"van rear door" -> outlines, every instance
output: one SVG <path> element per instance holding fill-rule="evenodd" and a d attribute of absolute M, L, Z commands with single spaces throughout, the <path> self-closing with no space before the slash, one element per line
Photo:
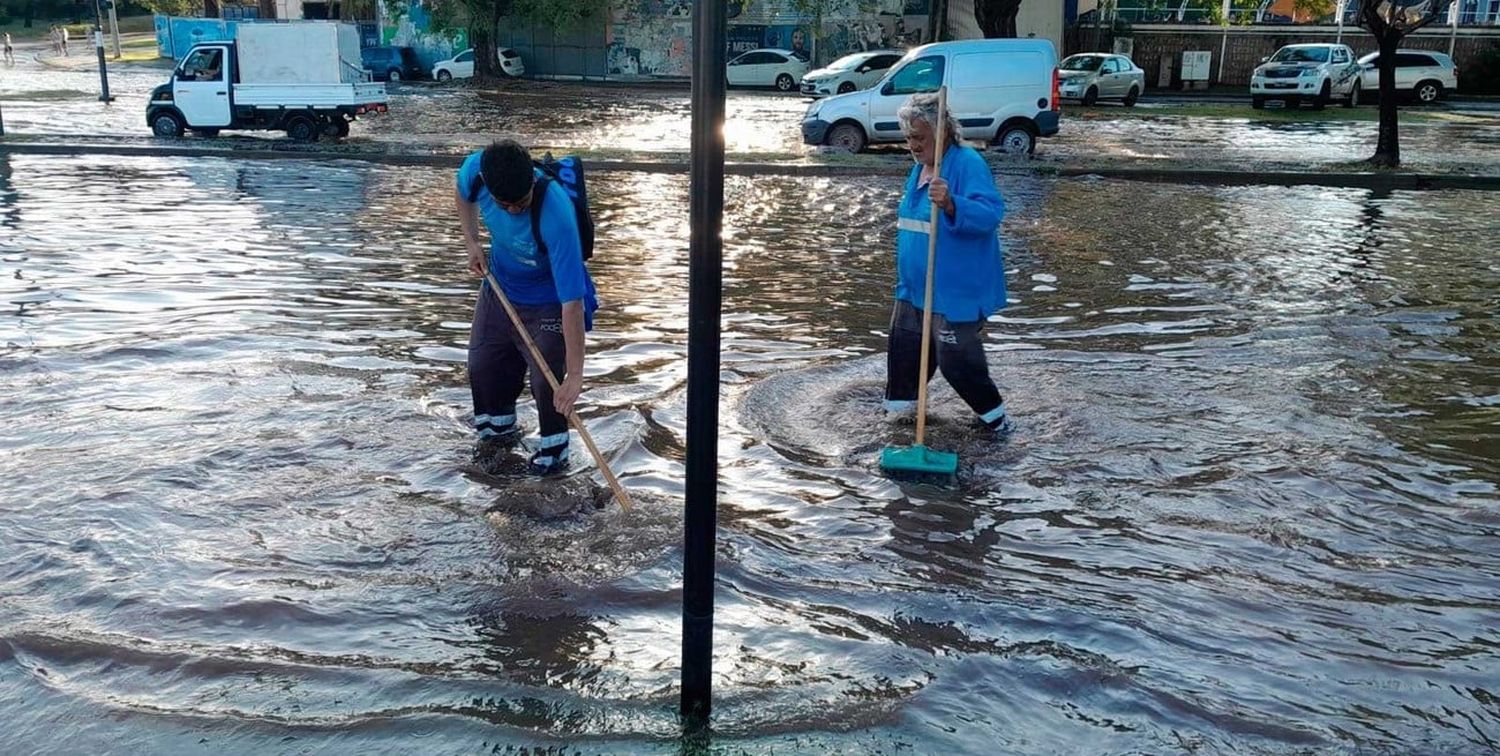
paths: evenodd
<path fill-rule="evenodd" d="M 990 142 L 1003 122 L 1015 117 L 1034 119 L 1038 112 L 1050 107 L 1052 65 L 1041 51 L 1034 49 L 1005 50 L 998 49 L 955 54 L 952 59 L 952 70 L 949 81 L 949 109 L 959 121 L 965 139 Z"/>

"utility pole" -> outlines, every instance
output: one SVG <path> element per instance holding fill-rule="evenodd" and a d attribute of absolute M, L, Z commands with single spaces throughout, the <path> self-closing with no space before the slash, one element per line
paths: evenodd
<path fill-rule="evenodd" d="M 103 19 L 103 14 L 100 4 L 100 0 L 95 0 L 96 16 L 96 23 L 94 31 L 94 39 L 100 76 L 101 88 L 100 101 L 108 103 L 113 100 L 109 92 L 104 44 Z"/>
<path fill-rule="evenodd" d="M 688 347 L 685 508 L 684 525 L 681 690 L 680 710 L 686 730 L 706 732 L 712 702 L 711 695 L 718 474 L 717 464 L 722 292 L 722 226 L 724 183 L 727 18 L 725 1 L 697 2 L 694 12 L 691 125 L 689 318 Z"/>

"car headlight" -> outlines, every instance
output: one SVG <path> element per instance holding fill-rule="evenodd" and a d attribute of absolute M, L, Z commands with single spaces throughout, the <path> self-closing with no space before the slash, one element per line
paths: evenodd
<path fill-rule="evenodd" d="M 1315 69 L 1304 69 L 1299 75 L 1304 78 L 1310 78 L 1318 75 L 1318 71 Z"/>
<path fill-rule="evenodd" d="M 816 119 L 819 114 L 824 101 L 822 100 L 815 100 L 808 108 L 805 115 L 805 120 L 811 120 Z"/>

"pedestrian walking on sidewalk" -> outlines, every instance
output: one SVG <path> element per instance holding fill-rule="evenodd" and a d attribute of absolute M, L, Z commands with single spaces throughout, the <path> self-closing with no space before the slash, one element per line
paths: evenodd
<path fill-rule="evenodd" d="M 65 57 L 69 56 L 69 49 L 68 49 L 70 34 L 66 26 L 60 27 L 61 50 L 61 54 Z"/>
<path fill-rule="evenodd" d="M 5 31 L 3 39 L 4 49 L 3 47 L 4 61 L 7 65 L 14 65 L 15 61 L 11 34 Z"/>

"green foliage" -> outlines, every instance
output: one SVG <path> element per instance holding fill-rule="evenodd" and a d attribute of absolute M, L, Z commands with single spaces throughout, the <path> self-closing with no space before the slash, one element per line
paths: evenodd
<path fill-rule="evenodd" d="M 1336 4 L 1334 0 L 1293 0 L 1294 18 L 1299 21 L 1319 21 L 1332 18 L 1336 10 Z"/>
<path fill-rule="evenodd" d="M 136 3 L 149 12 L 158 13 L 174 16 L 189 16 L 201 14 L 203 7 L 201 0 L 196 1 L 192 0 L 136 0 Z"/>
<path fill-rule="evenodd" d="M 612 6 L 611 0 L 514 0 L 512 12 L 515 16 L 531 21 L 539 25 L 556 29 L 572 29 L 578 27 L 582 22 L 593 19 L 605 19 Z"/>
<path fill-rule="evenodd" d="M 1466 68 L 1460 82 L 1460 88 L 1467 93 L 1496 95 L 1500 93 L 1500 43 L 1491 43 L 1484 48 Z"/>

